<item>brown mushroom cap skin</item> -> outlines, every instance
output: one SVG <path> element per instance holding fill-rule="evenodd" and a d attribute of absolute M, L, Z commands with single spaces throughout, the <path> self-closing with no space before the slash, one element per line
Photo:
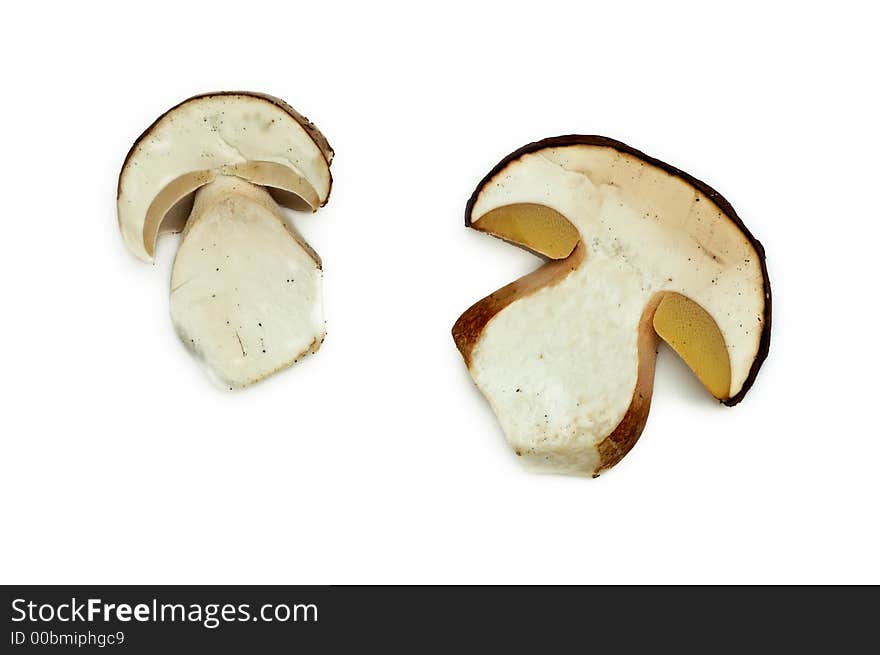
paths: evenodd
<path fill-rule="evenodd" d="M 501 160 L 478 184 L 465 208 L 465 226 L 481 229 L 479 224 L 472 224 L 474 208 L 484 188 L 511 164 L 530 154 L 547 149 L 578 145 L 608 148 L 635 158 L 685 182 L 709 199 L 740 232 L 752 247 L 759 261 L 763 288 L 763 315 L 760 321 L 761 332 L 754 358 L 745 381 L 736 393 L 719 399 L 726 405 L 732 406 L 740 402 L 751 387 L 769 349 L 771 325 L 771 294 L 763 246 L 745 226 L 728 201 L 712 187 L 680 170 L 618 141 L 601 136 L 565 135 L 534 142 L 516 150 Z M 480 340 L 489 322 L 513 302 L 559 284 L 579 267 L 585 256 L 583 245 L 580 241 L 569 256 L 550 260 L 536 271 L 510 284 L 473 305 L 456 322 L 452 331 L 454 340 L 470 370 L 473 350 Z M 646 305 L 638 330 L 638 376 L 630 405 L 615 429 L 596 446 L 599 456 L 594 475 L 613 466 L 632 448 L 643 430 L 648 415 L 653 387 L 655 355 L 658 336 L 652 324 L 653 316 L 663 296 L 659 293 Z M 507 234 L 494 234 L 548 258 L 555 255 L 508 238 Z M 566 250 L 553 246 L 559 253 Z"/>

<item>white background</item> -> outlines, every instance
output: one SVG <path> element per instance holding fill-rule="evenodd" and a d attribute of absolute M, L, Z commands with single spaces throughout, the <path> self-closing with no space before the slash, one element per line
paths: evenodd
<path fill-rule="evenodd" d="M 878 511 L 880 436 L 876 420 L 878 179 L 878 22 L 868 3 L 836 2 L 821 11 L 811 3 L 735 3 L 726 11 L 711 3 L 438 3 L 286 3 L 176 1 L 108 5 L 20 3 L 5 9 L 0 47 L 3 62 L 2 139 L 2 429 L 0 463 L 0 582 L 20 583 L 880 582 Z M 732 410 L 713 402 L 670 351 L 661 350 L 651 417 L 640 442 L 618 467 L 596 480 L 534 475 L 522 471 L 487 405 L 471 382 L 449 334 L 454 321 L 471 303 L 539 265 L 538 258 L 463 227 L 463 205 L 476 183 L 502 156 L 530 140 L 570 132 L 610 135 L 684 169 L 721 190 L 766 248 L 774 299 L 771 353 L 746 400 Z M 314 120 L 336 149 L 329 206 L 293 220 L 324 259 L 328 337 L 319 354 L 243 393 L 216 389 L 178 340 L 168 317 L 168 285 L 177 237 L 164 238 L 154 267 L 129 255 L 117 231 L 114 186 L 128 146 L 159 113 L 193 93 L 228 89 L 263 91 L 280 96 Z"/>

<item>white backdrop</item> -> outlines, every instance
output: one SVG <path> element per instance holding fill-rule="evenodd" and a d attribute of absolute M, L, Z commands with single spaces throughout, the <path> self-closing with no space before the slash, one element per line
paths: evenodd
<path fill-rule="evenodd" d="M 737 3 L 726 11 L 704 2 L 440 3 L 433 10 L 416 3 L 175 3 L 119 3 L 103 10 L 80 3 L 6 8 L 1 46 L 5 88 L 0 106 L 3 186 L 2 450 L 0 465 L 0 583 L 879 582 L 880 431 L 873 419 L 877 359 L 878 117 L 876 18 L 865 3 L 838 2 L 826 12 L 797 3 Z M 476 183 L 503 155 L 531 140 L 572 131 L 615 137 L 702 178 L 727 196 L 766 249 L 775 302 L 770 355 L 744 403 L 732 409 L 714 403 L 667 348 L 660 353 L 653 408 L 642 440 L 618 467 L 596 480 L 526 474 L 507 445 L 488 406 L 472 384 L 449 334 L 454 321 L 471 303 L 540 264 L 534 256 L 463 227 L 463 205 Z M 159 113 L 193 93 L 228 89 L 263 91 L 282 97 L 317 123 L 336 150 L 331 203 L 315 215 L 297 215 L 294 221 L 324 260 L 328 337 L 319 354 L 243 393 L 217 390 L 177 339 L 168 317 L 168 283 L 177 237 L 163 238 L 155 267 L 129 255 L 116 228 L 115 189 L 118 170 L 130 144 Z"/>

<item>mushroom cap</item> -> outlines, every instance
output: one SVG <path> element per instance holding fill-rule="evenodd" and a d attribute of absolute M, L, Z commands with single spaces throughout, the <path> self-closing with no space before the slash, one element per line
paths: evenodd
<path fill-rule="evenodd" d="M 119 225 L 126 245 L 134 255 L 146 261 L 152 261 L 157 235 L 163 231 L 180 231 L 192 205 L 193 191 L 222 175 L 238 176 L 255 184 L 279 190 L 278 201 L 291 203 L 291 194 L 314 210 L 326 203 L 333 183 L 329 168 L 334 152 L 314 125 L 284 102 L 268 95 L 245 92 L 221 92 L 195 96 L 172 108 L 157 119 L 137 140 L 128 153 L 119 175 L 117 201 Z"/>

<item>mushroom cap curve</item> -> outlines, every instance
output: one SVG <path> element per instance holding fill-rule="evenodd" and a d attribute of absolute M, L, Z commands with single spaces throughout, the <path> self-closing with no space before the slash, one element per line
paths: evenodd
<path fill-rule="evenodd" d="M 197 95 L 180 103 L 157 118 L 133 144 L 123 163 L 117 187 L 117 206 L 120 229 L 128 249 L 140 259 L 151 262 L 158 233 L 182 228 L 180 219 L 172 220 L 172 215 L 186 216 L 184 212 L 174 210 L 191 199 L 195 190 L 222 175 L 237 176 L 256 184 L 277 189 L 302 199 L 313 211 L 327 202 L 332 184 L 330 169 L 334 151 L 313 124 L 283 101 L 268 95 L 248 92 L 220 92 Z"/>

